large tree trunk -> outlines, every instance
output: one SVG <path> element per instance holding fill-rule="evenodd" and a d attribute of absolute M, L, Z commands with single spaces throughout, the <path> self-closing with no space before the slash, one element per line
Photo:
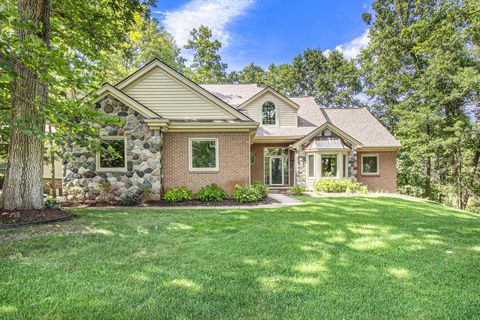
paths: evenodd
<path fill-rule="evenodd" d="M 12 114 L 14 127 L 11 129 L 6 173 L 2 197 L 2 206 L 6 209 L 38 209 L 43 208 L 43 167 L 44 145 L 43 140 L 33 135 L 26 135 L 24 130 L 29 129 L 34 132 L 45 131 L 45 120 L 39 107 L 47 102 L 48 88 L 21 60 L 11 61 L 16 76 L 12 89 Z M 49 0 L 19 0 L 18 5 L 20 17 L 25 21 L 29 21 L 40 30 L 36 35 L 49 47 L 50 27 L 50 5 Z M 20 41 L 24 40 L 26 36 L 31 35 L 33 31 L 26 29 L 19 29 L 18 34 Z"/>

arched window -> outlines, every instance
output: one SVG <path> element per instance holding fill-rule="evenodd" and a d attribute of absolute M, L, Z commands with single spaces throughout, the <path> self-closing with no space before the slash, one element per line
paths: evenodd
<path fill-rule="evenodd" d="M 273 102 L 268 101 L 263 104 L 262 109 L 262 124 L 267 125 L 275 125 L 276 123 L 276 108 Z"/>

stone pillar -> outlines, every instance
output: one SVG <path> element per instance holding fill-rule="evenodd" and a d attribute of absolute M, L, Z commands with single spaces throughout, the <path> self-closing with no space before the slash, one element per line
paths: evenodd
<path fill-rule="evenodd" d="M 349 169 L 348 171 L 349 177 L 352 181 L 356 181 L 357 169 L 357 149 L 353 147 L 352 148 L 348 153 L 349 161 Z"/>
<path fill-rule="evenodd" d="M 303 149 L 299 149 L 295 151 L 296 163 L 296 169 L 295 167 L 296 173 L 296 185 L 302 187 L 306 187 L 306 161 L 305 152 Z"/>

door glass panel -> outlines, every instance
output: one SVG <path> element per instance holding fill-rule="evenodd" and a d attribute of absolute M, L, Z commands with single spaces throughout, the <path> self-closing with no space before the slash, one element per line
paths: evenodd
<path fill-rule="evenodd" d="M 282 184 L 282 158 L 271 158 L 271 184 Z"/>

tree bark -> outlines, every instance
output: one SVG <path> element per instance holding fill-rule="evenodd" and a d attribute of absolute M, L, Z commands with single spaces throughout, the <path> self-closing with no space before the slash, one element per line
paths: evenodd
<path fill-rule="evenodd" d="M 12 102 L 12 114 L 13 126 L 10 133 L 10 138 L 6 173 L 2 196 L 2 207 L 9 210 L 18 209 L 39 209 L 44 207 L 43 194 L 43 167 L 44 145 L 43 140 L 35 135 L 26 135 L 25 130 L 40 132 L 45 130 L 45 119 L 39 107 L 47 102 L 48 88 L 30 68 L 18 60 L 11 60 L 12 68 L 16 76 L 11 90 Z M 50 42 L 50 0 L 19 0 L 18 5 L 19 14 L 23 21 L 30 21 L 39 31 L 35 34 L 48 47 Z M 22 28 L 18 32 L 20 43 L 33 33 L 30 29 Z"/>

